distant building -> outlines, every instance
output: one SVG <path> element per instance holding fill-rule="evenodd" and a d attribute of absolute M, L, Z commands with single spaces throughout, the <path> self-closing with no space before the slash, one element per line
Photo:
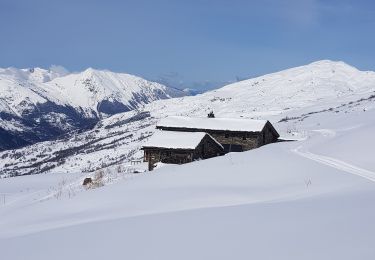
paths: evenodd
<path fill-rule="evenodd" d="M 204 132 L 209 134 L 223 146 L 225 152 L 240 152 L 249 150 L 260 147 L 260 146 L 271 143 L 276 142 L 279 136 L 278 133 L 270 122 L 266 120 L 257 120 L 237 118 L 215 118 L 213 114 L 211 116 L 204 118 L 181 117 L 177 116 L 166 117 L 159 122 L 155 128 L 166 131 L 191 132 Z"/>
<path fill-rule="evenodd" d="M 191 162 L 200 159 L 205 159 L 225 154 L 223 146 L 208 134 L 203 132 L 185 132 L 163 131 L 156 131 L 154 135 L 149 140 L 142 148 L 144 152 L 144 161 L 149 162 L 149 170 L 153 169 L 155 163 L 159 162 L 175 164 L 181 164 Z"/>

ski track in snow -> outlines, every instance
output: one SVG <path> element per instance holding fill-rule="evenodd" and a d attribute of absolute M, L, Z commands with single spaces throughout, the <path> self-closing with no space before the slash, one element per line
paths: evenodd
<path fill-rule="evenodd" d="M 308 151 L 301 151 L 302 146 L 300 146 L 292 150 L 293 152 L 301 156 L 306 158 L 337 169 L 356 175 L 367 179 L 373 182 L 375 182 L 375 172 L 370 171 L 353 165 L 348 163 L 331 157 L 320 155 L 315 154 Z"/>
<path fill-rule="evenodd" d="M 330 129 L 316 129 L 318 130 L 314 130 L 312 131 L 317 132 L 321 134 L 325 137 L 335 137 L 336 135 L 336 131 L 334 131 Z"/>

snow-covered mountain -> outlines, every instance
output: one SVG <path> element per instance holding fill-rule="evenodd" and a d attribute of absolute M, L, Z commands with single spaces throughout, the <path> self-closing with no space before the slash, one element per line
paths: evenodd
<path fill-rule="evenodd" d="M 185 95 L 183 91 L 166 87 L 158 83 L 148 81 L 139 77 L 122 73 L 116 73 L 108 71 L 102 71 L 89 68 L 81 73 L 71 74 L 64 77 L 57 78 L 47 83 L 45 87 L 48 92 L 55 97 L 64 97 L 66 103 L 74 107 L 83 109 L 93 111 L 98 115 L 112 115 L 120 112 L 124 112 L 139 108 L 146 104 L 156 100 L 172 98 Z"/>
<path fill-rule="evenodd" d="M 171 73 L 166 73 L 153 78 L 149 78 L 149 80 L 157 82 L 171 88 L 183 89 L 187 94 L 191 95 L 195 95 L 203 93 L 210 90 L 216 89 L 229 84 L 234 81 L 228 81 L 206 80 L 197 80 L 193 81 L 185 79 L 183 75 L 175 72 L 169 72 Z"/>
<path fill-rule="evenodd" d="M 161 114 L 173 114 L 204 116 L 210 111 L 214 111 L 216 115 L 222 116 L 249 117 L 260 118 L 277 115 L 311 106 L 315 107 L 320 105 L 324 106 L 346 100 L 354 99 L 359 96 L 365 96 L 371 93 L 375 90 L 375 72 L 369 71 L 361 71 L 343 62 L 339 62 L 323 60 L 306 65 L 230 84 L 219 89 L 211 91 L 192 97 L 185 97 L 178 99 L 155 102 L 146 107 L 148 110 L 157 112 L 163 109 Z"/>
<path fill-rule="evenodd" d="M 138 109 L 146 104 L 156 100 L 177 97 L 185 95 L 183 91 L 172 89 L 158 83 L 148 81 L 141 78 L 128 74 L 97 70 L 90 68 L 80 73 L 67 74 L 38 68 L 30 69 L 22 69 L 9 68 L 0 70 L 0 150 L 18 147 L 40 141 L 47 140 L 76 129 L 80 130 L 90 128 L 102 118 L 118 113 Z"/>
<path fill-rule="evenodd" d="M 321 61 L 307 65 L 232 84 L 216 90 L 192 97 L 185 97 L 155 101 L 148 104 L 139 110 L 122 113 L 103 119 L 91 130 L 64 137 L 58 140 L 44 142 L 17 150 L 13 150 L 0 153 L 0 157 L 5 157 L 0 163 L 3 174 L 15 175 L 20 174 L 30 174 L 48 171 L 60 172 L 83 171 L 91 171 L 127 162 L 133 159 L 138 159 L 143 156 L 139 149 L 145 140 L 153 133 L 155 126 L 159 119 L 169 115 L 204 116 L 212 109 L 217 117 L 236 117 L 266 119 L 274 123 L 279 132 L 285 135 L 294 133 L 299 127 L 300 122 L 314 115 L 351 113 L 374 107 L 375 93 L 375 72 L 362 72 L 342 62 Z"/>

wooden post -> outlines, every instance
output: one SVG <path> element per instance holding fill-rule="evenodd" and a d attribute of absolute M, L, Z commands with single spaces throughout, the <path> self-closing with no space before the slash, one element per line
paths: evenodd
<path fill-rule="evenodd" d="M 154 156 L 150 156 L 148 162 L 148 170 L 151 171 L 153 170 L 154 166 L 153 162 L 155 159 L 155 157 Z"/>
<path fill-rule="evenodd" d="M 229 152 L 232 152 L 232 148 L 233 138 L 232 134 L 229 134 L 230 139 Z"/>

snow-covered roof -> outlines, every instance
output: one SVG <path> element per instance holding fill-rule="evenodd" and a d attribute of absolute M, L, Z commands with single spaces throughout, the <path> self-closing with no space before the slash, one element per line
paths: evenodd
<path fill-rule="evenodd" d="M 160 148 L 179 149 L 195 149 L 207 133 L 201 132 L 185 132 L 165 131 L 157 130 L 150 138 L 147 143 L 142 146 L 145 147 L 156 147 Z"/>
<path fill-rule="evenodd" d="M 237 131 L 254 132 L 258 132 L 262 130 L 267 122 L 267 120 L 259 120 L 236 118 L 214 118 L 200 117 L 202 118 L 193 117 L 169 116 L 160 120 L 156 126 L 160 128 L 167 127 L 186 128 L 190 129 L 215 130 Z"/>

